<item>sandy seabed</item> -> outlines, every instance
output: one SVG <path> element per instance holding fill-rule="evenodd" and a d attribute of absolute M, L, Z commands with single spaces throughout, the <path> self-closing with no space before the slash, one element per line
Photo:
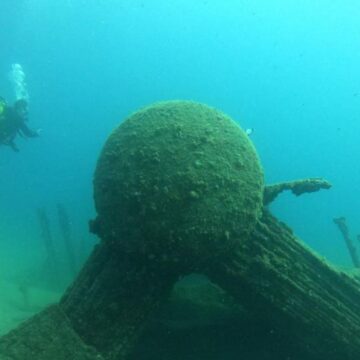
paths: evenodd
<path fill-rule="evenodd" d="M 5 281 L 0 279 L 0 336 L 5 334 L 9 331 L 14 328 L 22 322 L 52 303 L 57 302 L 61 294 L 34 287 L 26 287 L 13 283 Z"/>

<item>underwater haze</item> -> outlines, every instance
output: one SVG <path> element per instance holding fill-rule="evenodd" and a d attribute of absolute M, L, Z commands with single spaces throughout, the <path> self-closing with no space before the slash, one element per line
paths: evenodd
<path fill-rule="evenodd" d="M 88 221 L 95 216 L 92 192 L 92 178 L 98 156 L 110 132 L 127 116 L 141 107 L 160 100 L 187 99 L 206 103 L 227 113 L 245 129 L 253 129 L 251 136 L 263 165 L 267 184 L 308 177 L 324 177 L 334 185 L 330 190 L 304 195 L 298 198 L 284 193 L 271 206 L 272 211 L 282 220 L 311 248 L 338 266 L 351 269 L 352 264 L 343 239 L 332 218 L 345 216 L 354 241 L 360 232 L 360 168 L 359 164 L 360 144 L 360 3 L 355 0 L 304 0 L 300 1 L 278 0 L 198 0 L 75 0 L 59 1 L 37 0 L 1 0 L 0 20 L 2 32 L 0 67 L 0 94 L 11 103 L 16 98 L 8 75 L 13 64 L 20 63 L 25 73 L 29 98 L 29 127 L 42 130 L 38 139 L 15 139 L 20 151 L 16 153 L 6 146 L 0 146 L 0 280 L 7 279 L 10 283 L 31 273 L 42 260 L 45 251 L 38 218 L 38 209 L 46 209 L 60 259 L 66 255 L 61 243 L 56 208 L 59 203 L 66 208 L 70 219 L 74 247 L 83 251 L 79 261 L 84 261 L 97 239 L 88 232 Z M 55 294 L 44 295 L 50 301 L 62 289 L 55 289 Z M 65 279 L 62 288 L 72 279 Z"/>

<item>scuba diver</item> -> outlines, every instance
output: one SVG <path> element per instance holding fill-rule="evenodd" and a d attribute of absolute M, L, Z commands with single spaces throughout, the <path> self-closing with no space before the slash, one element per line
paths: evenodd
<path fill-rule="evenodd" d="M 19 150 L 14 141 L 17 134 L 23 137 L 32 138 L 39 136 L 39 131 L 36 131 L 29 128 L 26 123 L 28 119 L 28 104 L 26 100 L 22 99 L 16 100 L 12 107 L 7 104 L 4 98 L 0 97 L 0 144 L 10 146 L 14 151 L 18 152 Z"/>

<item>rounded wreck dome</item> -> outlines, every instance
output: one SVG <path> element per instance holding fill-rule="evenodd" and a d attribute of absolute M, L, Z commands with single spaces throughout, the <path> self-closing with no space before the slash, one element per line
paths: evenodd
<path fill-rule="evenodd" d="M 98 216 L 94 223 L 95 230 L 103 240 L 115 243 L 130 251 L 145 253 L 154 258 L 175 261 L 204 261 L 234 250 L 237 245 L 251 233 L 261 214 L 263 193 L 263 173 L 254 147 L 245 132 L 227 115 L 206 105 L 188 101 L 167 101 L 153 104 L 132 114 L 113 131 L 106 142 L 97 164 L 94 179 L 94 198 Z"/>

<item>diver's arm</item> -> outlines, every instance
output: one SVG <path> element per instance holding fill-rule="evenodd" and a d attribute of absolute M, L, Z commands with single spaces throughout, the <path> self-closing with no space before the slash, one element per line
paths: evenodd
<path fill-rule="evenodd" d="M 27 137 L 31 138 L 38 137 L 40 132 L 30 129 L 23 121 L 19 127 L 19 130 L 20 134 L 25 135 Z"/>

